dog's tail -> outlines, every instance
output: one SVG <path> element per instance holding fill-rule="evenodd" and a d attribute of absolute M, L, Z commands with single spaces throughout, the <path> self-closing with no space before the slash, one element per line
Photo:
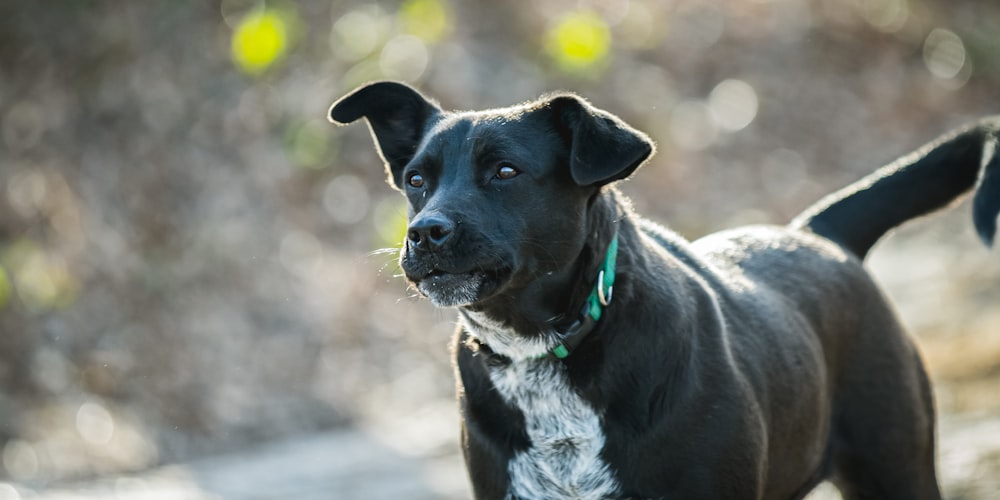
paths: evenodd
<path fill-rule="evenodd" d="M 987 246 L 991 246 L 997 229 L 997 218 L 1000 208 L 1000 116 L 995 116 L 947 134 L 852 184 L 822 199 L 793 220 L 790 227 L 812 231 L 835 242 L 863 259 L 872 246 L 888 231 L 907 220 L 930 213 L 947 205 L 974 187 L 973 218 L 977 232 Z"/>

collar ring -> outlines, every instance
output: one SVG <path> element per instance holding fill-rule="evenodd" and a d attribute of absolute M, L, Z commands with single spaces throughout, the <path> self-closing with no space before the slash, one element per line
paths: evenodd
<path fill-rule="evenodd" d="M 599 273 L 597 291 L 599 301 L 601 305 L 607 307 L 611 302 L 613 295 L 613 285 L 607 287 L 607 292 L 605 292 L 604 282 L 605 272 L 603 269 Z"/>

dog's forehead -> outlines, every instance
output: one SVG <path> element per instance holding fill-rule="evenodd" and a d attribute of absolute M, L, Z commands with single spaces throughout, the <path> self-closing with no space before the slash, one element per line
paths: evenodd
<path fill-rule="evenodd" d="M 552 129 L 531 116 L 523 106 L 479 111 L 448 113 L 432 126 L 424 138 L 422 149 L 432 154 L 459 155 L 478 157 L 491 154 L 508 155 L 523 154 L 540 149 L 551 150 L 551 148 L 539 148 L 534 145 L 551 138 Z"/>

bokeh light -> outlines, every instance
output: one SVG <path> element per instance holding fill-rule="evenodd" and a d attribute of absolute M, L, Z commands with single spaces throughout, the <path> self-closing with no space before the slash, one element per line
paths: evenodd
<path fill-rule="evenodd" d="M 408 0 L 400 6 L 399 17 L 406 32 L 416 36 L 428 43 L 434 43 L 442 40 L 452 30 L 452 14 L 447 4 L 440 0 Z"/>
<path fill-rule="evenodd" d="M 7 268 L 12 270 L 14 287 L 23 304 L 33 311 L 40 312 L 66 307 L 75 302 L 78 286 L 77 281 L 71 273 L 64 259 L 60 255 L 47 253 L 34 240 L 22 239 L 9 246 L 3 256 Z"/>
<path fill-rule="evenodd" d="M 966 52 L 961 38 L 951 31 L 939 28 L 934 30 L 927 36 L 924 46 L 924 59 L 929 71 L 937 77 L 944 79 L 949 79 L 957 76 L 966 62 Z"/>
<path fill-rule="evenodd" d="M 618 25 L 621 41 L 632 49 L 652 49 L 660 39 L 665 30 L 657 29 L 668 21 L 657 19 L 648 7 L 643 3 L 635 1 L 628 2 L 626 15 Z"/>
<path fill-rule="evenodd" d="M 94 402 L 88 402 L 81 405 L 77 412 L 75 421 L 77 430 L 83 440 L 91 444 L 100 446 L 109 444 L 114 434 L 115 426 L 114 420 L 110 412 L 101 404 Z"/>
<path fill-rule="evenodd" d="M 330 46 L 336 56 L 345 61 L 352 62 L 358 61 L 373 53 L 390 30 L 392 25 L 392 20 L 378 5 L 366 5 L 346 13 L 335 22 L 330 34 Z"/>
<path fill-rule="evenodd" d="M 952 88 L 957 88 L 964 85 L 971 73 L 971 66 L 968 60 L 965 46 L 961 38 L 953 32 L 939 27 L 930 32 L 925 40 L 923 48 L 923 54 L 925 65 L 932 75 L 945 82 Z"/>
<path fill-rule="evenodd" d="M 0 500 L 21 500 L 22 497 L 18 489 L 10 484 L 4 482 L 0 482 Z"/>
<path fill-rule="evenodd" d="M 394 37 L 387 42 L 383 48 L 380 58 L 380 67 L 384 77 L 404 81 L 418 81 L 424 73 L 429 62 L 429 51 L 422 39 L 413 35 L 402 34 Z"/>
<path fill-rule="evenodd" d="M 292 12 L 286 9 L 281 10 L 264 8 L 251 11 L 237 25 L 232 36 L 231 47 L 232 58 L 240 69 L 251 74 L 259 74 L 266 70 L 284 57 L 290 46 L 294 20 Z"/>
<path fill-rule="evenodd" d="M 758 109 L 758 100 L 757 95 L 752 86 L 742 80 L 728 79 L 718 84 L 711 92 L 708 98 L 708 104 L 712 117 L 721 128 L 731 132 L 740 130 L 748 126 L 756 117 Z"/>
<path fill-rule="evenodd" d="M 7 442 L 3 449 L 2 460 L 4 468 L 13 479 L 22 481 L 33 479 L 38 473 L 40 464 L 38 454 L 32 444 L 26 441 L 18 439 L 12 439 Z"/>
<path fill-rule="evenodd" d="M 609 57 L 611 42 L 611 34 L 609 26 L 598 14 L 590 10 L 581 10 L 569 13 L 556 21 L 549 29 L 546 35 L 545 48 L 552 61 L 561 69 L 572 72 L 595 69 Z"/>
<path fill-rule="evenodd" d="M 861 13 L 865 20 L 871 24 L 875 28 L 888 33 L 895 33 L 902 29 L 909 17 L 909 8 L 907 0 L 856 0 Z"/>

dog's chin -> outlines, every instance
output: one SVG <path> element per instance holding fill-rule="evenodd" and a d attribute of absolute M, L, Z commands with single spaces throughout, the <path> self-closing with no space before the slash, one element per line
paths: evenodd
<path fill-rule="evenodd" d="M 489 297 L 499 290 L 503 282 L 502 273 L 481 271 L 476 271 L 465 273 L 448 273 L 435 271 L 418 280 L 413 280 L 414 287 L 435 305 L 439 307 L 458 307 L 472 305 Z"/>

